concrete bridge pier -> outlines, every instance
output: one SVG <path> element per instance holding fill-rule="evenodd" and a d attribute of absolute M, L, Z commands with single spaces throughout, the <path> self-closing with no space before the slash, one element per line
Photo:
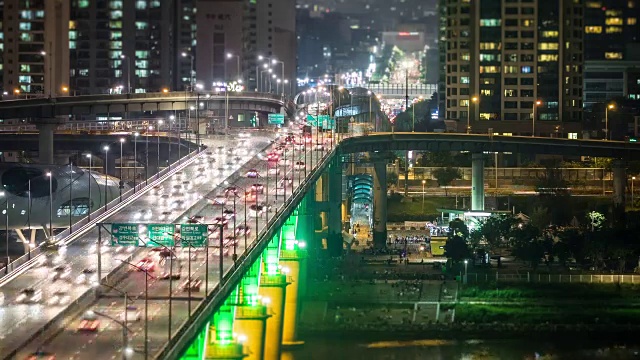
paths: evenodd
<path fill-rule="evenodd" d="M 290 281 L 285 297 L 284 321 L 283 330 L 282 345 L 286 347 L 297 346 L 304 343 L 297 339 L 297 329 L 299 310 L 299 295 L 303 294 L 301 283 L 305 281 L 306 276 L 307 258 L 307 254 L 305 250 L 300 249 L 298 250 L 281 250 L 280 264 L 287 269 Z"/>
<path fill-rule="evenodd" d="M 484 211 L 484 157 L 483 153 L 472 153 L 472 178 L 471 211 Z"/>
<path fill-rule="evenodd" d="M 614 218 L 624 224 L 624 217 L 626 202 L 625 196 L 627 180 L 626 169 L 624 161 L 619 159 L 615 159 L 612 163 L 613 183 L 613 196 Z"/>
<path fill-rule="evenodd" d="M 337 156 L 333 158 L 328 170 L 328 201 L 328 226 L 327 247 L 330 257 L 338 257 L 342 255 L 343 244 L 342 231 L 342 171 L 338 157 Z"/>
<path fill-rule="evenodd" d="M 54 164 L 54 131 L 59 125 L 55 123 L 42 123 L 36 125 L 38 132 L 38 155 L 40 164 Z"/>
<path fill-rule="evenodd" d="M 235 327 L 234 331 L 238 333 L 246 336 L 245 347 L 249 350 L 245 352 L 246 359 L 251 360 L 262 360 L 264 355 L 267 321 L 270 316 L 267 311 L 267 307 L 263 305 L 254 305 L 252 306 L 246 305 L 236 307 L 235 322 Z"/>
<path fill-rule="evenodd" d="M 387 230 L 386 226 L 387 216 L 387 176 L 386 161 L 378 160 L 373 163 L 374 167 L 373 182 L 373 239 L 374 247 L 378 249 L 384 248 L 386 246 L 387 238 Z"/>
<path fill-rule="evenodd" d="M 262 274 L 260 281 L 259 293 L 262 297 L 264 302 L 269 304 L 271 318 L 267 322 L 265 342 L 264 360 L 280 360 L 281 354 L 281 347 L 283 332 L 283 322 L 285 307 L 286 288 L 288 284 L 287 279 L 285 275 L 272 275 Z"/>

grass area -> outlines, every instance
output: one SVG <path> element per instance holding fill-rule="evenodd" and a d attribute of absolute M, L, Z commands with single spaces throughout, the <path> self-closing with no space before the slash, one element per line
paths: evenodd
<path fill-rule="evenodd" d="M 578 300 L 613 300 L 617 299 L 628 300 L 640 300 L 640 285 L 634 285 L 594 284 L 502 284 L 488 283 L 462 288 L 459 295 L 461 299 L 468 300 L 507 301 L 514 300 L 569 300 L 573 299 Z"/>
<path fill-rule="evenodd" d="M 440 216 L 436 209 L 441 208 L 451 208 L 455 207 L 455 197 L 425 197 L 423 208 L 422 198 L 414 198 L 403 201 L 401 196 L 393 196 L 388 199 L 388 213 L 387 222 L 399 222 L 417 220 L 434 220 Z"/>
<path fill-rule="evenodd" d="M 534 324 L 550 323 L 555 324 L 627 324 L 640 322 L 640 308 L 616 308 L 573 306 L 565 306 L 561 307 L 553 306 L 537 306 L 533 305 L 524 307 L 520 305 L 509 306 L 505 305 L 475 305 L 459 304 L 455 306 L 456 322 L 485 323 L 501 322 L 499 323 Z"/>

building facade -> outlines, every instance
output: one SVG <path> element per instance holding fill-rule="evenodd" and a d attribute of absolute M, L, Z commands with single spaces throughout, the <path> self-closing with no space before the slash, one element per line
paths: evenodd
<path fill-rule="evenodd" d="M 584 27 L 585 35 L 585 61 L 616 60 L 629 60 L 631 47 L 639 45 L 640 37 L 640 26 L 638 22 L 640 15 L 640 0 L 586 0 L 585 5 Z"/>
<path fill-rule="evenodd" d="M 65 94 L 68 90 L 69 82 L 69 0 L 36 0 L 32 1 L 6 0 L 2 4 L 2 53 L 3 93 L 19 97 L 28 96 L 56 96 Z"/>
<path fill-rule="evenodd" d="M 509 0 L 491 1 L 447 0 L 446 5 L 446 87 L 445 121 L 448 129 L 462 132 L 485 133 L 489 131 L 502 134 L 520 134 L 553 135 L 578 133 L 582 119 L 583 5 L 580 0 L 566 0 L 556 1 L 534 0 L 519 1 Z"/>

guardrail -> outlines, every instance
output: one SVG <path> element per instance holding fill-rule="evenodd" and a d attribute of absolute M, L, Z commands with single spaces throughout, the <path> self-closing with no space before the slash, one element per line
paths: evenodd
<path fill-rule="evenodd" d="M 151 182 L 148 180 L 144 181 L 122 194 L 122 200 L 118 197 L 114 199 L 105 206 L 100 207 L 91 213 L 88 217 L 78 221 L 55 236 L 58 243 L 67 245 L 73 241 L 79 236 L 87 232 L 97 223 L 112 215 L 137 198 L 147 190 L 154 186 L 175 172 L 182 169 L 191 163 L 195 157 L 200 153 L 197 150 L 190 153 L 154 175 Z M 46 249 L 46 243 L 41 243 L 40 245 L 6 265 L 0 268 L 0 272 L 3 274 L 0 278 L 0 286 L 11 279 L 15 273 L 29 267 Z"/>
<path fill-rule="evenodd" d="M 228 270 L 222 277 L 222 282 L 212 289 L 210 293 L 206 295 L 204 300 L 196 307 L 192 316 L 184 321 L 172 338 L 153 358 L 157 359 L 179 359 L 190 341 L 196 337 L 198 333 L 210 318 L 210 316 L 222 303 L 241 279 L 246 271 L 246 267 L 254 263 L 267 246 L 269 240 L 285 222 L 302 198 L 319 177 L 328 165 L 330 159 L 335 155 L 337 147 L 333 147 L 330 152 L 326 152 L 316 166 L 276 212 L 271 221 L 257 234 L 256 239 L 238 258 L 237 262 L 239 266 Z"/>
<path fill-rule="evenodd" d="M 640 275 L 628 274 L 547 274 L 533 273 L 529 272 L 516 274 L 503 274 L 496 272 L 495 274 L 487 273 L 482 274 L 474 273 L 466 274 L 468 283 L 499 282 L 518 282 L 541 283 L 554 283 L 558 284 L 579 283 L 630 284 L 640 284 Z"/>

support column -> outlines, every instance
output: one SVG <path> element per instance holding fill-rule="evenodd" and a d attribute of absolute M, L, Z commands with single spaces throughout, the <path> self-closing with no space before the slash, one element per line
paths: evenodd
<path fill-rule="evenodd" d="M 329 207 L 328 216 L 328 229 L 327 244 L 329 256 L 334 257 L 338 257 L 342 255 L 343 244 L 342 231 L 342 211 L 341 207 L 342 201 L 342 171 L 338 157 L 334 156 L 329 168 L 328 181 L 329 199 L 328 203 Z"/>
<path fill-rule="evenodd" d="M 54 164 L 54 131 L 57 127 L 57 124 L 46 124 L 37 124 L 36 126 L 39 132 L 38 135 L 38 155 L 40 164 Z"/>
<path fill-rule="evenodd" d="M 471 211 L 484 211 L 484 155 L 481 153 L 472 153 L 472 179 L 471 202 Z"/>
<path fill-rule="evenodd" d="M 373 223 L 373 237 L 374 247 L 378 249 L 385 248 L 387 240 L 387 230 L 386 226 L 387 216 L 387 184 L 386 161 L 379 160 L 374 162 L 374 173 L 373 179 L 374 185 L 373 194 L 374 198 L 373 205 L 374 214 Z"/>
<path fill-rule="evenodd" d="M 216 331 L 215 326 L 211 325 L 208 332 L 205 356 L 206 360 L 241 360 L 247 355 L 243 353 L 243 344 L 233 341 L 228 343 L 224 343 L 215 341 L 216 337 Z"/>
<path fill-rule="evenodd" d="M 251 360 L 262 360 L 264 355 L 267 321 L 269 317 L 266 306 L 262 305 L 246 305 L 242 306 L 238 306 L 236 310 L 236 315 L 234 325 L 236 333 L 246 336 L 245 348 L 249 351 L 246 351 L 246 359 Z"/>
<path fill-rule="evenodd" d="M 299 295 L 303 290 L 301 284 L 305 278 L 307 262 L 307 255 L 305 250 L 281 250 L 280 264 L 288 270 L 290 284 L 286 292 L 285 301 L 285 306 L 282 345 L 287 347 L 299 346 L 305 342 L 297 340 L 297 328 L 299 312 Z"/>
<path fill-rule="evenodd" d="M 286 288 L 288 284 L 285 275 L 261 275 L 259 294 L 264 298 L 268 299 L 271 318 L 267 323 L 265 342 L 264 360 L 280 360 L 282 338 L 283 332 L 283 323 L 285 304 Z"/>
<path fill-rule="evenodd" d="M 625 194 L 627 179 L 624 161 L 616 158 L 612 163 L 613 185 L 613 205 L 614 215 L 613 217 L 618 224 L 624 224 L 624 218 L 626 202 Z"/>

